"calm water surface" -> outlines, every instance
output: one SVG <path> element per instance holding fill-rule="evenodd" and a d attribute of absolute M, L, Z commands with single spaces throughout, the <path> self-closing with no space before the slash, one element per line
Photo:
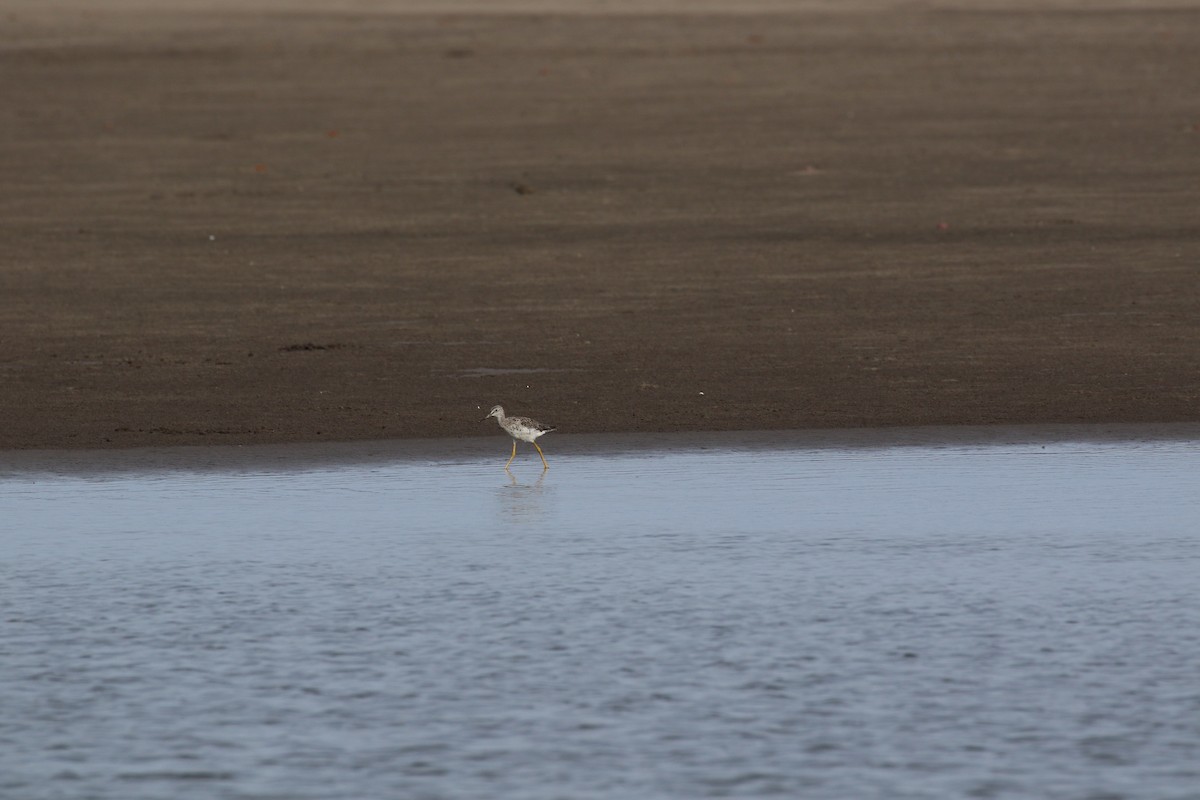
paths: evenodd
<path fill-rule="evenodd" d="M 53 469 L 0 461 L 0 798 L 84 798 L 670 798 L 775 796 L 813 798 L 1200 798 L 1200 442 L 1181 439 L 821 446 L 770 440 L 743 447 L 726 435 L 625 452 L 574 446 L 572 436 L 546 439 L 549 473 L 523 448 L 512 479 L 501 470 L 509 445 L 499 436 L 442 455 L 431 451 L 319 462 L 264 458 L 187 467 L 187 456 L 124 456 L 118 467 Z"/>

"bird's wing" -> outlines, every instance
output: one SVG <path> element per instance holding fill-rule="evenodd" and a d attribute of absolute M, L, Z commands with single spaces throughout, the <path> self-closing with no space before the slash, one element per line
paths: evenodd
<path fill-rule="evenodd" d="M 553 426 L 547 425 L 527 417 L 508 417 L 508 419 L 522 426 L 544 433 L 546 433 L 557 429 Z"/>

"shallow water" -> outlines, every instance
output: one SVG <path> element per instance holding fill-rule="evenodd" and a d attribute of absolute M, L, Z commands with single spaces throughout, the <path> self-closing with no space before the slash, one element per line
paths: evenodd
<path fill-rule="evenodd" d="M 123 454 L 103 468 L 75 463 L 64 471 L 14 458 L 0 466 L 0 798 L 497 798 L 887 797 L 1197 798 L 1200 794 L 1200 443 L 1186 439 L 1066 441 L 1028 437 L 1010 444 L 930 441 L 900 445 L 761 437 L 753 447 L 727 436 L 656 439 L 651 449 L 584 447 L 571 437 L 548 438 L 549 473 L 524 449 L 511 477 L 500 468 L 509 451 L 505 439 L 324 461 L 232 456 L 201 465 L 189 454 Z"/>

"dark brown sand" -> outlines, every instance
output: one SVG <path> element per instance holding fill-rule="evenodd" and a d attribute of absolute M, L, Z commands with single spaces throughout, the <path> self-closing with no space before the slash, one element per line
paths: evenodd
<path fill-rule="evenodd" d="M 198 0 L 162 11 L 0 5 L 0 448 L 78 448 L 478 435 L 487 431 L 479 420 L 495 402 L 574 432 L 782 429 L 932 425 L 1200 421 L 1200 10 L 1058 2 L 1049 11 L 1036 5 L 806 4 L 789 13 L 674 13 L 666 3 L 623 14 L 361 12 L 357 6 L 255 0 L 208 9 Z"/>

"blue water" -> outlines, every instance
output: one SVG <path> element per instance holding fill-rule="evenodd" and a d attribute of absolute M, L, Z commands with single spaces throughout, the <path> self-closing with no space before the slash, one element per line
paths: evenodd
<path fill-rule="evenodd" d="M 1200 767 L 1200 442 L 1179 438 L 890 443 L 775 437 L 659 437 L 646 449 L 597 446 L 594 439 L 553 435 L 544 440 L 550 471 L 523 449 L 511 477 L 501 469 L 509 448 L 503 437 L 407 451 L 404 444 L 300 458 L 281 450 L 129 452 L 118 456 L 0 456 L 0 798 L 668 798 L 776 796 L 814 798 L 1199 798 Z"/>

